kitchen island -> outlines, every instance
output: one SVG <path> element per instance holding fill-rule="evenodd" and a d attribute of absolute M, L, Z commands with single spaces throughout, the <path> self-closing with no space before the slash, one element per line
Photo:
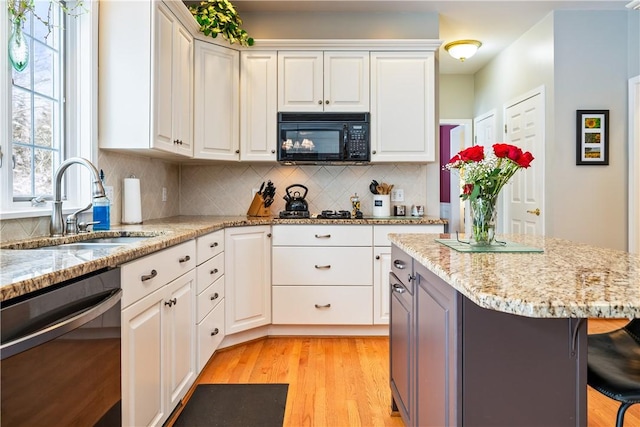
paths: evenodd
<path fill-rule="evenodd" d="M 640 318 L 640 256 L 559 239 L 517 235 L 500 236 L 505 240 L 543 251 L 518 253 L 465 253 L 454 250 L 435 240 L 452 238 L 447 235 L 393 234 L 389 237 L 392 244 L 393 295 L 391 306 L 391 386 L 395 404 L 408 425 L 489 426 L 587 426 L 586 393 L 587 318 Z"/>

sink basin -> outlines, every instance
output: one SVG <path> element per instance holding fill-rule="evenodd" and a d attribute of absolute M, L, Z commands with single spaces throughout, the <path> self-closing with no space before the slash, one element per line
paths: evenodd
<path fill-rule="evenodd" d="M 109 249 L 143 241 L 152 237 L 153 236 L 118 236 L 114 237 L 104 237 L 89 239 L 82 241 L 70 243 L 66 243 L 57 245 L 39 247 L 33 249 L 40 250 L 84 250 L 88 249 L 92 250 L 103 249 Z"/>

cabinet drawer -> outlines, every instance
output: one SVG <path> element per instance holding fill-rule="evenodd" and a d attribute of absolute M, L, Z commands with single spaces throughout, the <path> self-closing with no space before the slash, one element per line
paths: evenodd
<path fill-rule="evenodd" d="M 273 247 L 273 260 L 272 283 L 278 285 L 372 285 L 373 264 L 371 247 L 322 247 L 318 248 L 310 247 Z"/>
<path fill-rule="evenodd" d="M 316 286 L 312 287 L 298 286 L 273 286 L 273 324 L 312 324 L 355 325 L 372 324 L 372 288 L 357 286 Z"/>
<path fill-rule="evenodd" d="M 123 294 L 122 303 L 123 308 L 158 289 L 185 273 L 195 268 L 196 256 L 195 241 L 190 241 L 174 246 L 125 264 L 121 266 L 121 274 Z"/>
<path fill-rule="evenodd" d="M 389 234 L 394 233 L 398 234 L 403 233 L 444 233 L 444 225 L 438 224 L 432 224 L 408 225 L 373 225 L 373 238 L 374 246 L 390 246 L 391 244 L 386 236 Z"/>
<path fill-rule="evenodd" d="M 221 253 L 197 267 L 197 294 L 201 293 L 205 289 L 224 274 L 224 253 Z"/>
<path fill-rule="evenodd" d="M 197 265 L 199 265 L 211 258 L 224 251 L 224 230 L 218 230 L 218 231 L 199 237 L 196 242 L 197 250 Z"/>
<path fill-rule="evenodd" d="M 413 285 L 415 281 L 413 278 L 413 259 L 403 251 L 392 245 L 391 258 L 391 270 L 408 290 L 412 296 L 414 292 Z"/>
<path fill-rule="evenodd" d="M 224 325 L 225 314 L 223 301 L 215 307 L 205 318 L 202 322 L 197 325 L 197 372 L 201 371 L 220 344 L 225 336 Z"/>
<path fill-rule="evenodd" d="M 272 231 L 273 235 L 272 242 L 273 246 L 372 246 L 372 227 L 369 225 L 274 225 Z"/>
<path fill-rule="evenodd" d="M 197 297 L 197 305 L 196 324 L 202 321 L 212 309 L 216 307 L 224 297 L 224 277 L 221 277 L 217 280 L 201 293 Z"/>

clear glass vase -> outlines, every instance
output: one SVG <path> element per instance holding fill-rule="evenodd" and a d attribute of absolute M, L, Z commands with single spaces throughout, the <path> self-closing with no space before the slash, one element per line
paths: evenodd
<path fill-rule="evenodd" d="M 21 72 L 27 67 L 29 59 L 29 48 L 28 41 L 24 35 L 21 20 L 16 18 L 12 22 L 12 32 L 8 42 L 9 58 L 12 66 L 16 71 Z"/>
<path fill-rule="evenodd" d="M 497 211 L 496 206 L 497 198 L 485 198 L 479 197 L 474 200 L 470 200 L 470 211 L 472 226 L 472 234 L 471 245 L 480 246 L 487 246 L 492 244 L 495 238 L 496 221 Z"/>

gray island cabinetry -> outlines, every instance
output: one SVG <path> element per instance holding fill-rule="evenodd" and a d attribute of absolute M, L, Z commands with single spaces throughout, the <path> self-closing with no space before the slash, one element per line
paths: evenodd
<path fill-rule="evenodd" d="M 506 240 L 530 247 L 542 248 L 542 253 L 460 253 L 434 240 L 445 235 L 393 234 L 389 238 L 393 244 L 391 262 L 390 382 L 394 409 L 399 411 L 406 425 L 489 426 L 587 426 L 586 382 L 587 318 L 640 318 L 640 256 L 551 238 L 509 235 Z"/>

